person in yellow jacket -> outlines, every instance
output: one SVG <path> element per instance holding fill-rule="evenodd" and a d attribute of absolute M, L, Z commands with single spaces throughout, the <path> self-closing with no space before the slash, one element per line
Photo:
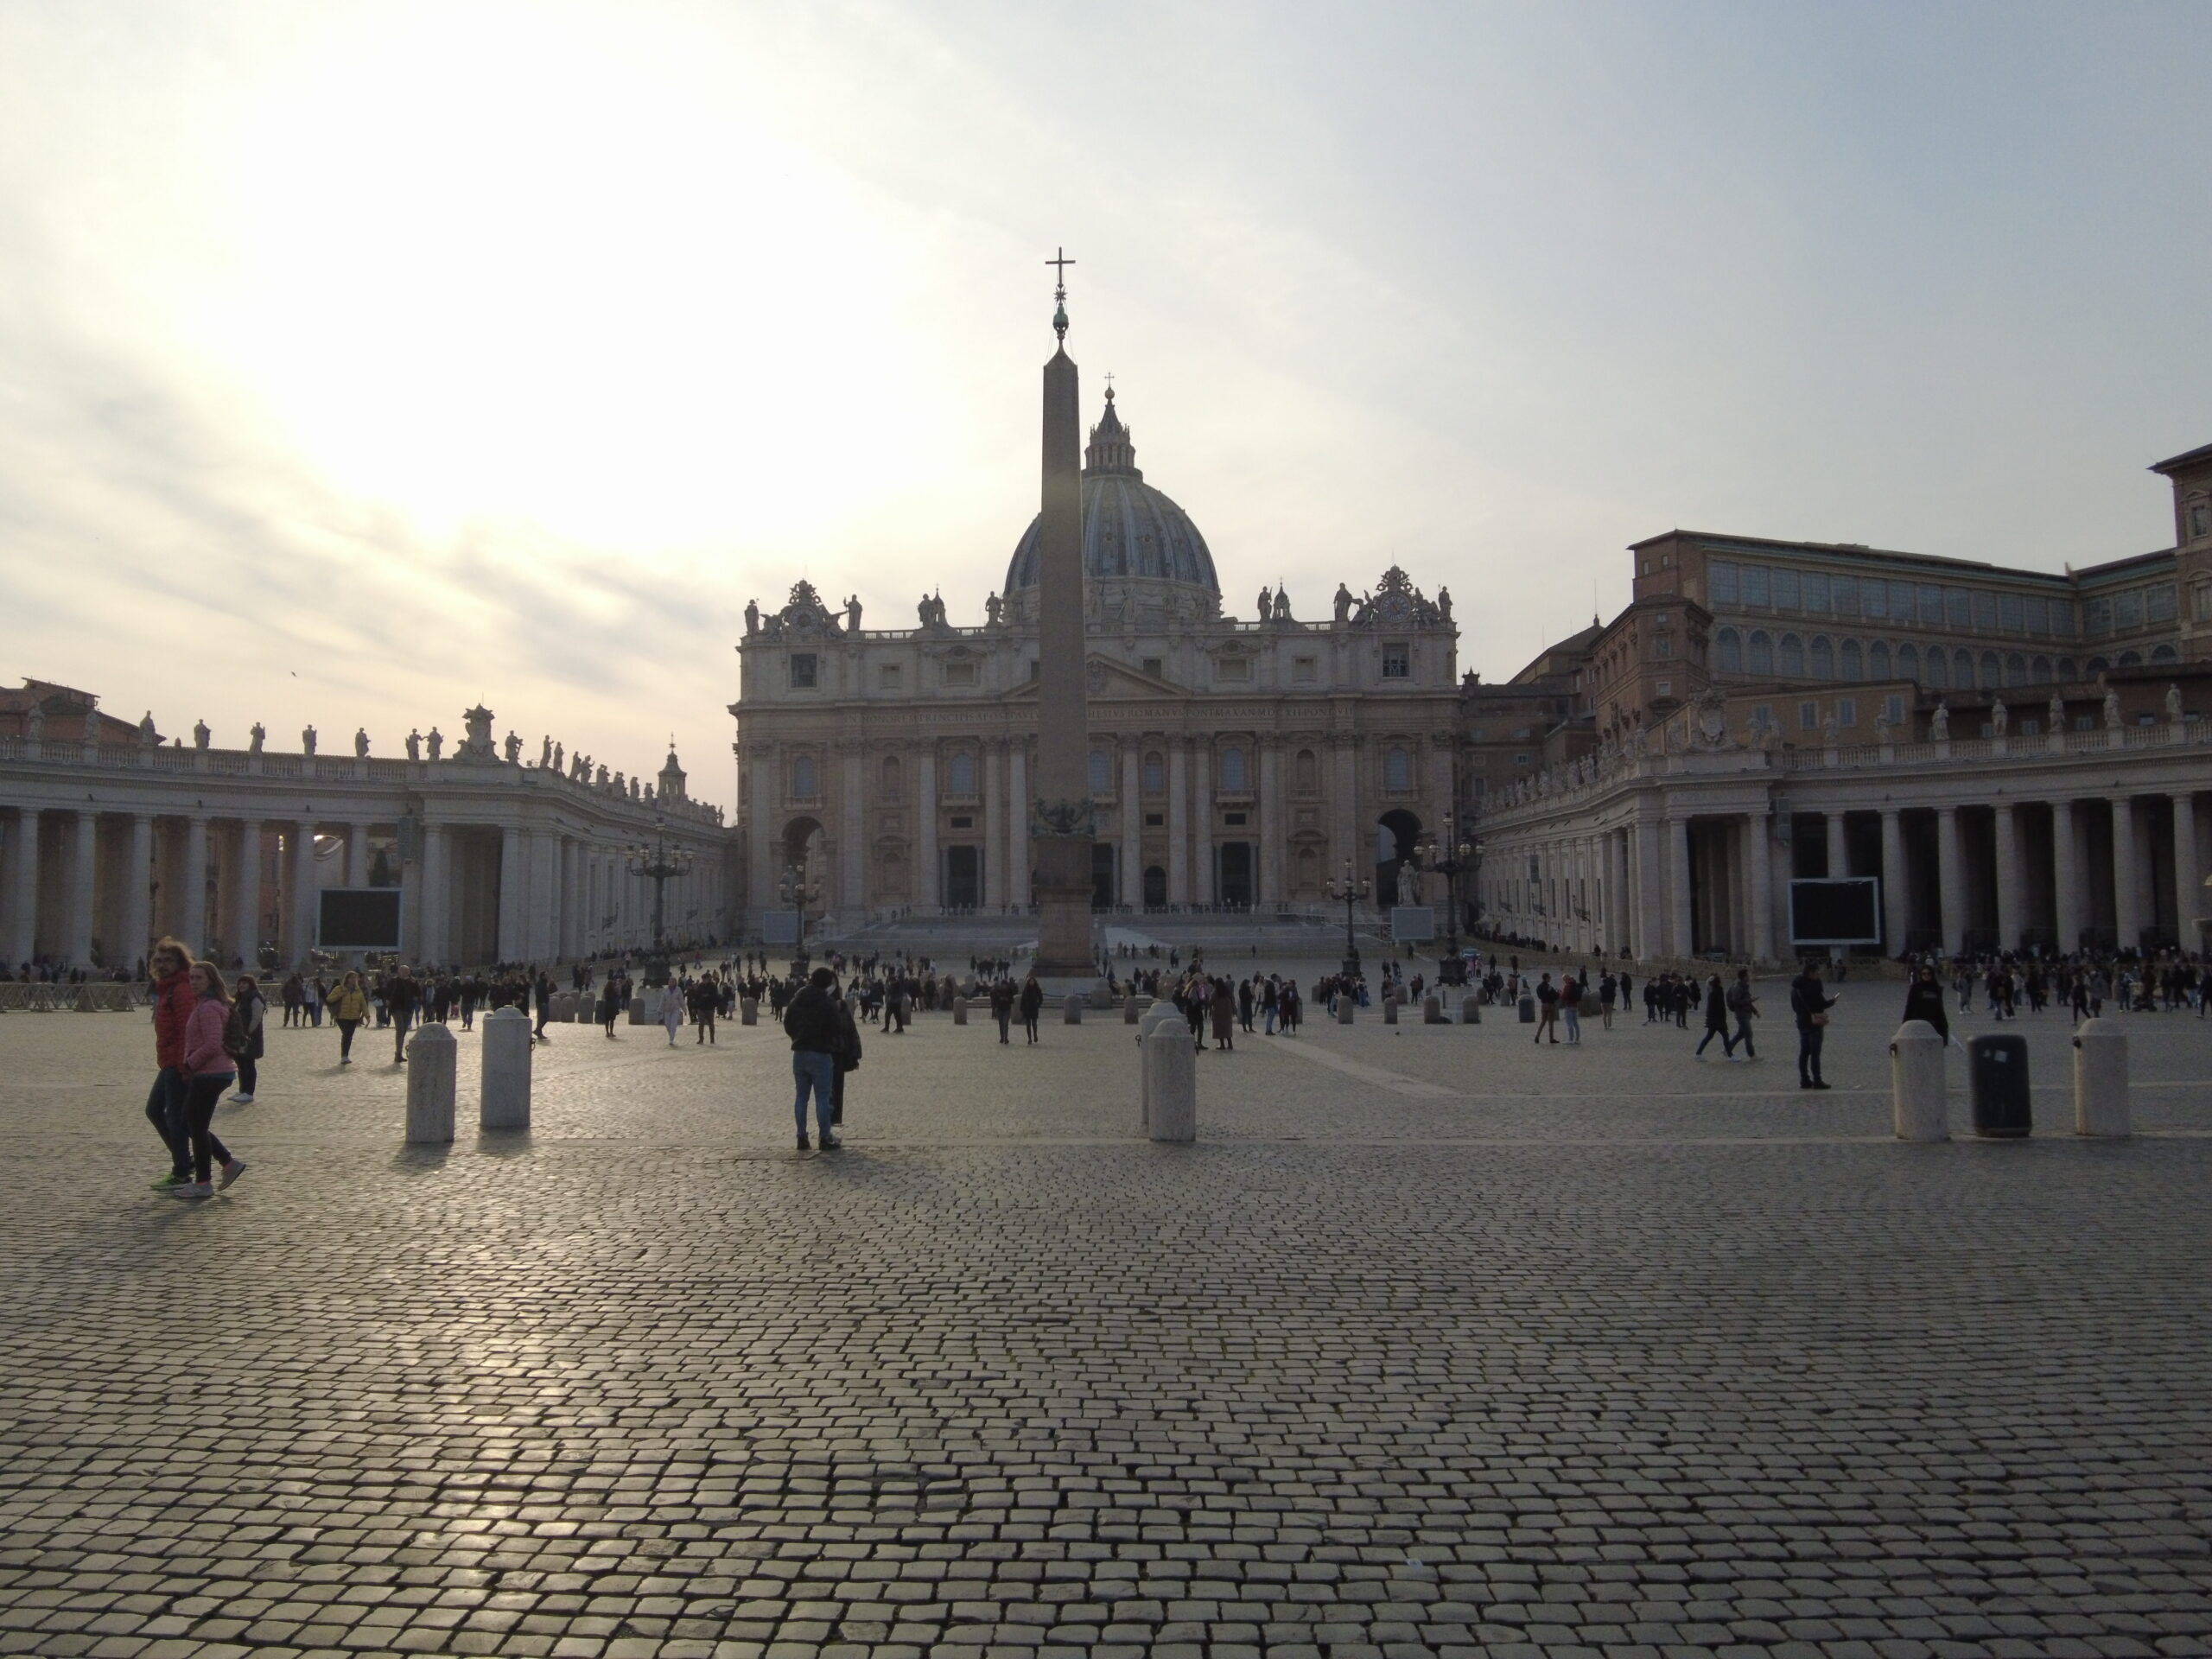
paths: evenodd
<path fill-rule="evenodd" d="M 358 972 L 349 971 L 344 976 L 340 989 L 330 1000 L 329 1007 L 340 1029 L 341 1039 L 340 1065 L 351 1065 L 351 1047 L 355 1031 L 371 1013 L 370 1003 Z"/>

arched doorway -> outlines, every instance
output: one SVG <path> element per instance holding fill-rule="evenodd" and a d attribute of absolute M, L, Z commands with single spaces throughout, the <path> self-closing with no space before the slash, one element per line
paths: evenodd
<path fill-rule="evenodd" d="M 1166 903 L 1166 873 L 1159 866 L 1148 866 L 1143 872 L 1143 903 L 1148 908 L 1163 907 Z"/>
<path fill-rule="evenodd" d="M 796 868 L 804 874 L 808 886 L 819 887 L 819 896 L 805 908 L 810 918 L 822 914 L 835 899 L 830 889 L 830 874 L 823 828 L 811 817 L 798 817 L 788 822 L 782 838 L 782 854 L 779 868 L 771 874 L 774 889 L 768 897 L 774 906 L 781 907 L 780 885 L 785 870 Z"/>
<path fill-rule="evenodd" d="M 1418 817 L 1403 808 L 1395 808 L 1382 814 L 1376 823 L 1374 886 L 1376 903 L 1383 907 L 1398 903 L 1398 871 L 1411 856 L 1422 830 Z"/>

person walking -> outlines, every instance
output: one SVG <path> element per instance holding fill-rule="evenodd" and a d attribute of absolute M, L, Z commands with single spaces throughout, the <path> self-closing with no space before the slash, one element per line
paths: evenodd
<path fill-rule="evenodd" d="M 1015 995 L 1015 988 L 1010 979 L 1001 976 L 992 983 L 989 991 L 989 1005 L 998 1028 L 1000 1044 L 1003 1046 L 1009 1044 L 1009 1028 Z"/>
<path fill-rule="evenodd" d="M 1548 1031 L 1553 1046 L 1558 1044 L 1557 1027 L 1560 991 L 1552 982 L 1548 971 L 1544 971 L 1534 993 L 1538 1001 L 1538 1030 L 1533 1041 L 1542 1044 Z"/>
<path fill-rule="evenodd" d="M 406 1036 L 415 1022 L 422 1004 L 421 986 L 404 963 L 385 982 L 385 998 L 394 1037 L 394 1065 L 404 1065 Z"/>
<path fill-rule="evenodd" d="M 675 978 L 671 977 L 663 987 L 659 1001 L 659 1019 L 666 1031 L 668 1046 L 677 1046 L 677 1035 L 684 1017 L 684 1001 L 682 990 Z"/>
<path fill-rule="evenodd" d="M 710 971 L 695 984 L 686 1001 L 695 1027 L 695 1046 L 710 1046 L 714 1043 L 716 1020 L 721 997 L 721 986 Z"/>
<path fill-rule="evenodd" d="M 1580 1013 L 1583 989 L 1583 980 L 1571 971 L 1565 976 L 1560 988 L 1559 1003 L 1561 1021 L 1567 1034 L 1567 1041 L 1569 1046 L 1579 1046 L 1580 1035 Z"/>
<path fill-rule="evenodd" d="M 1028 1046 L 1039 1043 L 1039 1016 L 1043 1002 L 1043 990 L 1033 969 L 1026 977 L 1020 994 L 1019 1003 Z"/>
<path fill-rule="evenodd" d="M 812 1094 L 821 1148 L 836 1151 L 841 1144 L 833 1133 L 836 1052 L 840 1025 L 830 993 L 836 976 L 827 966 L 814 969 L 807 983 L 792 998 L 784 1012 L 783 1025 L 791 1046 L 798 1150 L 810 1151 L 807 1124 L 808 1098 Z"/>
<path fill-rule="evenodd" d="M 1822 982 L 1821 963 L 1808 959 L 1799 976 L 1791 983 L 1791 1006 L 1799 1036 L 1798 1065 L 1801 1089 L 1827 1090 L 1830 1087 L 1821 1077 L 1821 1058 L 1829 1011 L 1836 1000 L 1827 995 Z"/>
<path fill-rule="evenodd" d="M 170 1155 L 170 1172 L 153 1184 L 157 1190 L 169 1190 L 189 1181 L 189 1151 L 185 1115 L 189 1075 L 186 1069 L 187 1033 L 196 1004 L 188 973 L 191 960 L 188 950 L 175 938 L 165 937 L 157 942 L 149 957 L 157 1071 L 145 1106 L 145 1115 Z"/>
<path fill-rule="evenodd" d="M 1701 1059 L 1706 1047 L 1717 1035 L 1724 1043 L 1724 1058 L 1733 1060 L 1733 1040 L 1728 1031 L 1728 1017 L 1723 989 L 1718 975 L 1710 976 L 1704 997 L 1704 1033 L 1694 1053 L 1694 1058 Z"/>
<path fill-rule="evenodd" d="M 1727 993 L 1727 1005 L 1736 1021 L 1735 1040 L 1742 1048 L 1745 1063 L 1757 1060 L 1751 1021 L 1759 1014 L 1748 967 L 1738 970 L 1736 980 Z"/>
<path fill-rule="evenodd" d="M 1235 994 L 1225 976 L 1211 985 L 1211 1007 L 1214 1043 L 1217 1050 L 1233 1049 L 1236 1010 Z"/>
<path fill-rule="evenodd" d="M 207 1198 L 216 1190 L 210 1181 L 214 1164 L 219 1164 L 226 1188 L 246 1170 L 246 1163 L 232 1154 L 213 1131 L 212 1120 L 217 1103 L 237 1077 L 235 1063 L 224 1046 L 229 1024 L 230 1000 L 219 970 L 211 962 L 193 962 L 188 970 L 190 991 L 195 1001 L 188 1020 L 183 1067 L 188 1079 L 185 1106 L 185 1126 L 192 1166 L 189 1179 L 168 1185 L 169 1195 L 183 1198 Z"/>
<path fill-rule="evenodd" d="M 264 1053 L 264 1039 L 266 1002 L 252 974 L 242 974 L 236 983 L 232 1001 L 232 1020 L 244 1045 L 233 1052 L 237 1064 L 238 1090 L 230 1098 L 230 1104 L 249 1104 L 254 1103 L 258 1061 Z"/>
<path fill-rule="evenodd" d="M 368 999 L 358 972 L 348 970 L 328 1006 L 340 1031 L 341 1042 L 340 1066 L 352 1065 L 351 1048 L 355 1032 L 369 1014 Z"/>

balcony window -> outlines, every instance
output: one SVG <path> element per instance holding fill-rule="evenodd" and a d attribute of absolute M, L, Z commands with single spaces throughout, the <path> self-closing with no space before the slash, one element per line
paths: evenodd
<path fill-rule="evenodd" d="M 814 689 L 817 682 L 817 659 L 816 654 L 810 653 L 794 653 L 788 660 L 789 684 L 793 689 Z"/>
<path fill-rule="evenodd" d="M 1392 641 L 1385 644 L 1382 649 L 1382 676 L 1386 679 L 1410 677 L 1410 643 L 1404 641 Z"/>

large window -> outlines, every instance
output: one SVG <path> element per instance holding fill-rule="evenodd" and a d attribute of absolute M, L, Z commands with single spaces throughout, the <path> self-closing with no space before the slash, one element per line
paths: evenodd
<path fill-rule="evenodd" d="M 1830 640 L 1826 636 L 1816 636 L 1812 642 L 1809 660 L 1809 671 L 1813 678 L 1822 680 L 1832 679 L 1834 676 L 1834 653 Z"/>
<path fill-rule="evenodd" d="M 2030 596 L 2024 601 L 2024 630 L 2031 634 L 2040 638 L 2049 633 L 2049 601 L 2042 596 Z"/>
<path fill-rule="evenodd" d="M 976 792 L 976 766 L 975 754 L 966 751 L 957 751 L 949 759 L 947 787 L 949 795 L 955 798 L 973 798 Z"/>
<path fill-rule="evenodd" d="M 1109 795 L 1112 791 L 1112 767 L 1110 756 L 1103 750 L 1093 749 L 1088 756 L 1088 781 L 1090 792 L 1095 797 Z"/>
<path fill-rule="evenodd" d="M 1999 626 L 2005 632 L 2017 633 L 2024 631 L 2025 626 L 2024 604 L 2022 596 L 2017 594 L 2006 593 L 1999 596 Z"/>
<path fill-rule="evenodd" d="M 1868 677 L 1878 681 L 1891 677 L 1891 652 L 1886 643 L 1878 641 L 1872 644 L 1868 649 L 1867 665 Z"/>
<path fill-rule="evenodd" d="M 1785 679 L 1796 679 L 1804 677 L 1805 662 L 1803 647 L 1801 637 L 1792 632 L 1783 635 L 1780 644 L 1779 671 Z"/>
<path fill-rule="evenodd" d="M 1923 626 L 1938 626 L 1943 625 L 1945 609 L 1943 590 L 1936 585 L 1921 585 L 1916 588 L 1918 598 L 1918 620 Z"/>
<path fill-rule="evenodd" d="M 1998 626 L 1998 599 L 1995 594 L 1986 591 L 1975 591 L 1972 597 L 1974 627 L 1982 631 L 1994 631 Z"/>
<path fill-rule="evenodd" d="M 1840 649 L 1839 657 L 1840 675 L 1842 679 L 1855 681 L 1864 677 L 1864 664 L 1861 645 L 1856 639 L 1849 639 L 1843 642 Z"/>
<path fill-rule="evenodd" d="M 789 659 L 789 684 L 795 689 L 812 689 L 817 685 L 817 659 L 815 653 L 794 653 Z"/>
<path fill-rule="evenodd" d="M 1408 641 L 1390 641 L 1382 645 L 1382 674 L 1384 678 L 1403 678 L 1410 677 L 1410 646 Z"/>
<path fill-rule="evenodd" d="M 1829 608 L 1829 579 L 1825 574 L 1805 573 L 1802 581 L 1804 610 L 1809 613 L 1826 613 Z"/>
<path fill-rule="evenodd" d="M 801 754 L 793 759 L 791 775 L 791 798 L 796 801 L 811 801 L 817 798 L 817 777 L 816 759 L 811 755 Z"/>
<path fill-rule="evenodd" d="M 2128 631 L 2142 627 L 2145 615 L 2145 594 L 2143 589 L 2131 589 L 2116 595 L 2114 606 L 2114 623 L 2118 630 Z"/>
<path fill-rule="evenodd" d="M 1710 596 L 1716 605 L 1734 605 L 1738 600 L 1738 567 L 1732 562 L 1715 559 L 1709 562 L 1707 566 Z"/>
<path fill-rule="evenodd" d="M 2005 683 L 2009 689 L 2025 685 L 2028 682 L 2027 665 L 2025 658 L 2022 654 L 2016 652 L 2008 655 L 2005 665 Z"/>
<path fill-rule="evenodd" d="M 1934 647 L 1928 652 L 1926 660 L 1926 671 L 1924 683 L 1931 688 L 1941 690 L 1948 689 L 1949 684 L 1948 661 L 1947 652 L 1942 647 Z"/>
<path fill-rule="evenodd" d="M 1144 757 L 1142 763 L 1142 790 L 1147 795 L 1156 796 L 1165 791 L 1165 771 L 1163 757 L 1157 752 L 1148 752 Z"/>
<path fill-rule="evenodd" d="M 1953 651 L 1952 665 L 1955 683 L 1959 690 L 1973 690 L 1976 684 L 1972 654 L 1962 648 Z"/>
<path fill-rule="evenodd" d="M 1757 565 L 1745 565 L 1742 569 L 1740 588 L 1741 601 L 1745 606 L 1764 608 L 1769 604 L 1769 572 L 1766 567 Z"/>
<path fill-rule="evenodd" d="M 1305 794 L 1318 793 L 1319 785 L 1318 760 L 1314 751 L 1302 748 L 1296 755 L 1294 767 L 1294 786 L 1299 792 Z"/>
<path fill-rule="evenodd" d="M 1899 677 L 1918 683 L 1920 677 L 1920 655 L 1917 648 L 1910 645 L 1904 645 L 1899 648 L 1897 658 L 1897 672 Z"/>
<path fill-rule="evenodd" d="M 1947 626 L 1963 629 L 1971 625 L 1971 599 L 1967 591 L 1961 588 L 1946 588 L 1944 592 L 1944 622 Z"/>
<path fill-rule="evenodd" d="M 1224 791 L 1243 792 L 1249 789 L 1247 751 L 1240 746 L 1233 745 L 1223 750 L 1220 758 L 1220 786 Z"/>
<path fill-rule="evenodd" d="M 1772 642 L 1769 634 L 1762 630 L 1752 632 L 1750 642 L 1750 670 L 1754 676 L 1763 677 L 1772 676 L 1774 666 Z"/>
<path fill-rule="evenodd" d="M 1856 616 L 1860 612 L 1857 579 L 1848 576 L 1838 575 L 1831 578 L 1831 604 L 1837 615 Z"/>
<path fill-rule="evenodd" d="M 1724 628 L 1719 631 L 1716 640 L 1718 666 L 1720 672 L 1730 674 L 1740 673 L 1743 669 L 1742 639 L 1733 628 Z"/>
<path fill-rule="evenodd" d="M 1412 765 L 1409 753 L 1402 747 L 1393 746 L 1385 752 L 1385 790 L 1395 792 L 1409 791 L 1413 786 Z"/>
<path fill-rule="evenodd" d="M 1772 602 L 1777 609 L 1796 610 L 1801 603 L 1800 573 L 1788 569 L 1776 569 L 1772 574 L 1771 583 Z"/>
<path fill-rule="evenodd" d="M 2174 584 L 2164 583 L 2153 587 L 2146 591 L 2147 618 L 2153 622 L 2175 620 L 2177 610 L 2177 590 Z"/>

